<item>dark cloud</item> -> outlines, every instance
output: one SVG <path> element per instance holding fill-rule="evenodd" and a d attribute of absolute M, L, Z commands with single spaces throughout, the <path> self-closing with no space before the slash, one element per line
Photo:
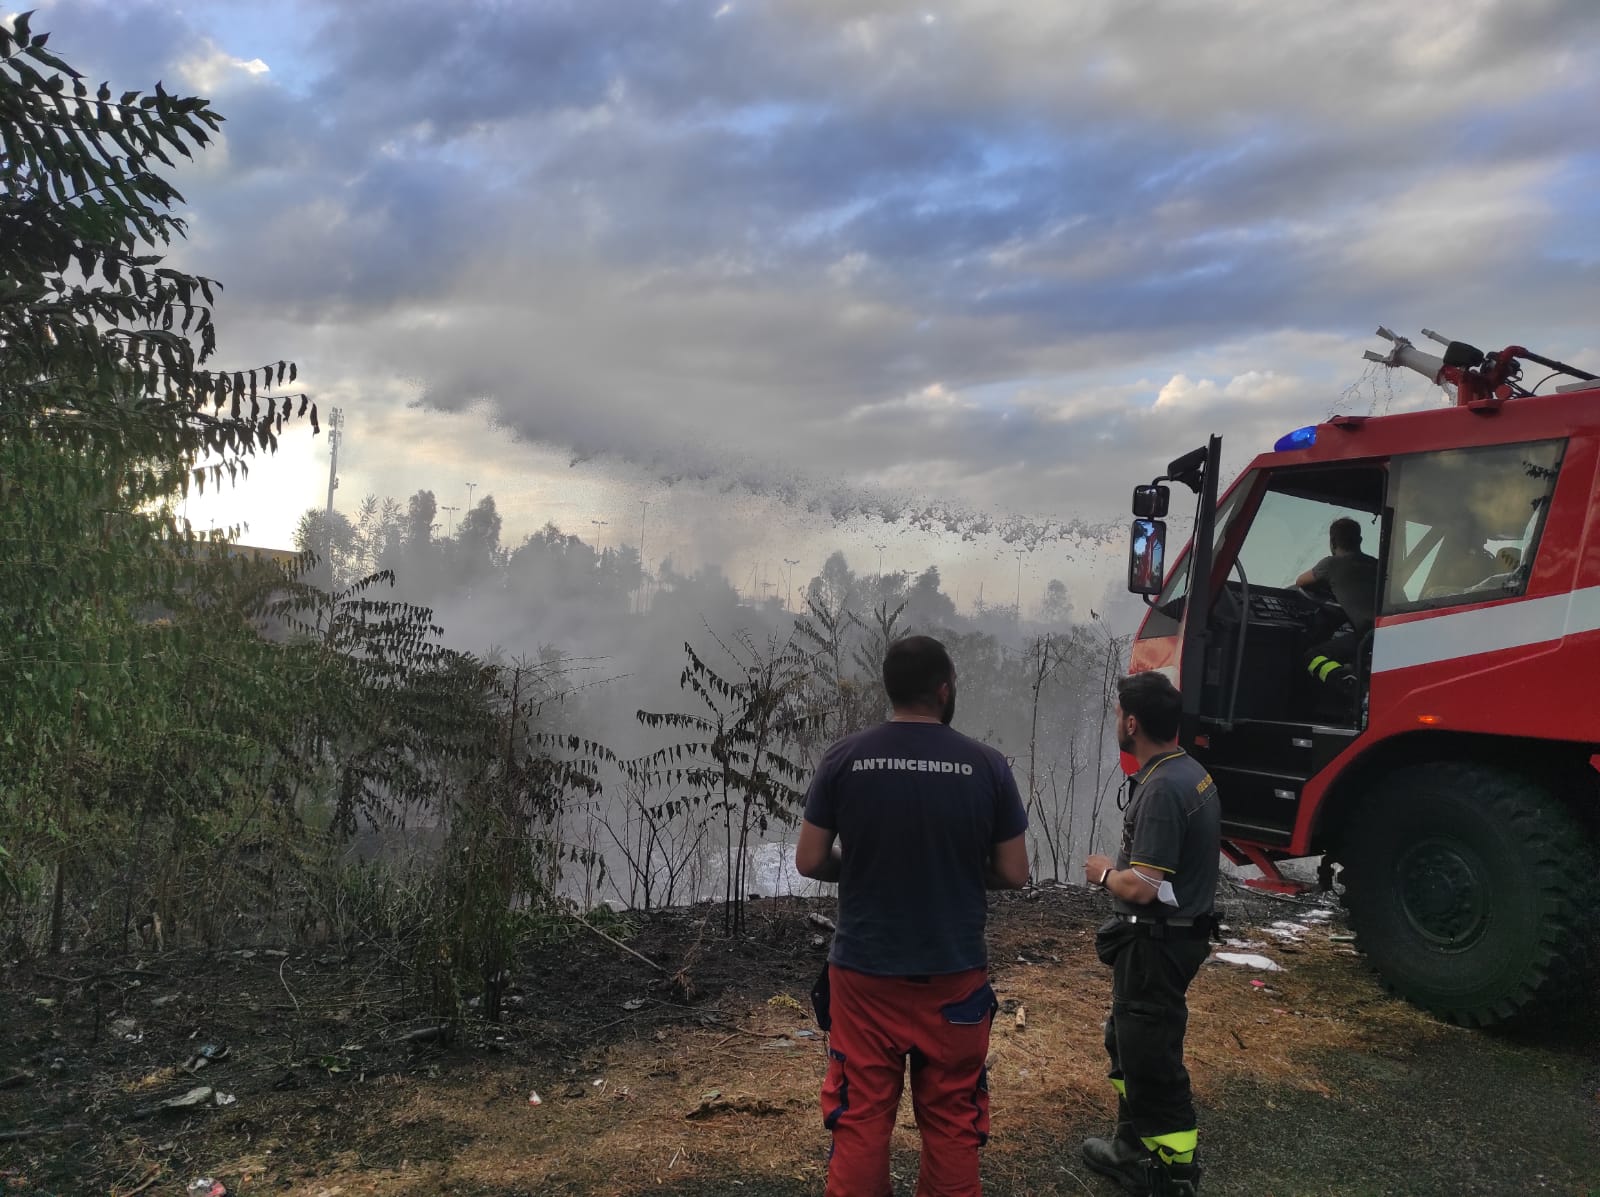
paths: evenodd
<path fill-rule="evenodd" d="M 586 0 L 532 4 L 374 0 L 285 7 L 270 35 L 235 6 L 98 5 L 62 0 L 47 11 L 62 52 L 127 86 L 205 76 L 227 116 L 227 163 L 185 175 L 197 231 L 187 259 L 230 283 L 225 320 L 313 328 L 323 366 L 339 379 L 414 378 L 423 403 L 453 411 L 489 400 L 509 433 L 672 480 L 759 490 L 826 513 L 872 508 L 877 494 L 903 514 L 932 494 L 950 511 L 1078 512 L 1117 494 L 1148 442 L 1200 436 L 1210 424 L 1264 437 L 1288 414 L 1316 416 L 1361 369 L 1357 344 L 1376 323 L 1447 323 L 1485 341 L 1520 339 L 1565 354 L 1584 348 L 1595 280 L 1591 257 L 1574 253 L 1599 141 L 1591 63 L 1600 7 L 1574 0 L 1177 6 L 1129 0 L 1050 6 L 790 0 L 647 4 Z M 1156 397 L 1181 374 L 1194 381 L 1180 406 Z M 267 74 L 229 64 L 266 55 Z"/>

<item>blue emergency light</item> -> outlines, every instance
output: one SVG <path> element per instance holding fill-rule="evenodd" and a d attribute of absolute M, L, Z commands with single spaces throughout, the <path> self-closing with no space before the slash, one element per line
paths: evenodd
<path fill-rule="evenodd" d="M 1317 434 L 1317 425 L 1312 425 L 1297 429 L 1279 438 L 1275 444 L 1274 451 L 1279 452 L 1307 449 L 1315 445 Z"/>

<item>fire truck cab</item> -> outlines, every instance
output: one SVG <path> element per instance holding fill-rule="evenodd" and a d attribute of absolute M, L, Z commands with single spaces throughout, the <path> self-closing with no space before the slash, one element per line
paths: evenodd
<path fill-rule="evenodd" d="M 1489 355 L 1454 341 L 1437 357 L 1380 328 L 1394 348 L 1371 359 L 1416 369 L 1456 392 L 1451 407 L 1381 416 L 1344 416 L 1290 433 L 1248 465 L 1219 498 L 1220 437 L 1174 461 L 1149 485 L 1136 488 L 1129 584 L 1150 606 L 1132 649 L 1132 669 L 1167 671 L 1184 695 L 1183 743 L 1214 775 L 1223 801 L 1224 853 L 1262 871 L 1261 887 L 1291 889 L 1277 863 L 1320 854 L 1322 885 L 1332 886 L 1336 865 L 1357 943 L 1391 989 L 1452 1022 L 1485 1026 L 1541 1007 L 1582 982 L 1595 947 L 1600 721 L 1600 386 L 1594 376 L 1515 346 Z M 1352 520 L 1368 563 L 1343 572 L 1347 612 L 1325 585 L 1300 586 L 1330 554 L 1330 526 Z M 1193 539 L 1170 570 L 1163 567 L 1170 482 L 1197 494 Z M 1578 382 L 1540 396 L 1520 386 L 1520 362 L 1537 361 Z M 1371 579 L 1371 594 L 1352 594 L 1350 577 Z"/>

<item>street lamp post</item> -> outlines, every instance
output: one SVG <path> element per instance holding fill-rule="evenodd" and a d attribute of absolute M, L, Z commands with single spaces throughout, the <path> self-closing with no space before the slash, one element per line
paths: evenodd
<path fill-rule="evenodd" d="M 793 611 L 792 602 L 792 567 L 799 563 L 799 559 L 789 559 L 785 558 L 784 562 L 787 568 L 786 573 L 786 610 Z"/>
<path fill-rule="evenodd" d="M 470 481 L 465 483 L 468 493 L 468 510 L 471 511 L 473 500 L 473 493 L 478 484 Z"/>
<path fill-rule="evenodd" d="M 639 565 L 640 575 L 637 598 L 636 611 L 640 614 L 644 613 L 647 596 L 646 586 L 647 572 L 645 564 L 645 555 L 646 519 L 648 508 L 648 501 L 641 501 L 641 529 L 639 547 Z"/>
<path fill-rule="evenodd" d="M 453 536 L 453 514 L 460 509 L 456 506 L 441 505 L 440 510 L 448 513 L 447 530 L 447 539 Z"/>

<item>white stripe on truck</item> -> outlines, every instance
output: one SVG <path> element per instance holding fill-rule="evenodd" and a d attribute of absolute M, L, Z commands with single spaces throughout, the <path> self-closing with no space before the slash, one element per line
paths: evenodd
<path fill-rule="evenodd" d="M 1377 627 L 1374 638 L 1372 670 L 1374 674 L 1513 648 L 1528 647 L 1558 640 L 1564 636 L 1600 630 L 1600 586 L 1554 596 L 1521 600 L 1490 607 L 1450 611 L 1419 620 Z"/>

